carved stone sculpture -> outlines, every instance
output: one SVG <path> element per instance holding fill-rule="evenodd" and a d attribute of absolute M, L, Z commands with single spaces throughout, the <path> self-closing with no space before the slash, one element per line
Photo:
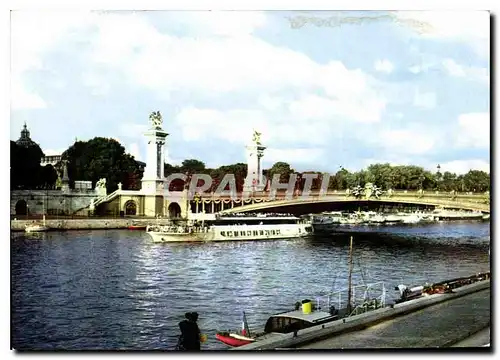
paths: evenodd
<path fill-rule="evenodd" d="M 162 117 L 159 110 L 155 112 L 152 112 L 149 117 L 149 119 L 153 128 L 161 128 L 163 122 Z"/>

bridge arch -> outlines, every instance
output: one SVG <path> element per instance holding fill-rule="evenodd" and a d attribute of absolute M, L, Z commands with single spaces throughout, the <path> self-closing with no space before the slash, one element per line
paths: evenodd
<path fill-rule="evenodd" d="M 28 209 L 27 202 L 24 200 L 22 199 L 18 201 L 17 202 L 15 206 L 15 214 L 18 215 L 28 215 Z"/>
<path fill-rule="evenodd" d="M 125 203 L 124 208 L 125 215 L 137 215 L 137 203 L 133 200 L 129 200 Z"/>
<path fill-rule="evenodd" d="M 173 202 L 169 204 L 168 209 L 168 215 L 170 219 L 174 218 L 178 218 L 181 217 L 181 209 L 180 205 L 176 202 Z"/>

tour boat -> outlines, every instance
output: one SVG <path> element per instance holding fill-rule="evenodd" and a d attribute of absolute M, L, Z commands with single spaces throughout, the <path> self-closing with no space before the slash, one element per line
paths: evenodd
<path fill-rule="evenodd" d="M 43 220 L 42 224 L 38 224 L 34 223 L 32 224 L 26 225 L 25 230 L 25 232 L 29 233 L 34 232 L 44 232 L 49 230 L 50 228 L 47 226 L 46 225 L 45 215 L 43 215 Z"/>
<path fill-rule="evenodd" d="M 312 233 L 313 229 L 310 223 L 295 216 L 287 214 L 217 214 L 214 220 L 205 221 L 200 224 L 183 226 L 179 225 L 148 225 L 146 231 L 151 237 L 154 242 L 181 242 L 228 241 L 267 240 L 298 238 L 306 236 Z"/>

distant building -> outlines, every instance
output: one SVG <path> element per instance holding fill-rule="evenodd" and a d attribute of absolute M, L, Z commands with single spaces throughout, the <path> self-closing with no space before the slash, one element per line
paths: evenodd
<path fill-rule="evenodd" d="M 23 128 L 21 132 L 20 138 L 16 141 L 17 146 L 27 147 L 31 146 L 38 145 L 37 143 L 33 141 L 30 137 L 30 132 L 27 127 L 26 123 L 24 123 Z M 50 165 L 49 164 L 53 166 L 62 159 L 62 155 L 58 154 L 60 155 L 54 155 L 44 156 L 41 160 L 40 166 Z"/>
<path fill-rule="evenodd" d="M 27 127 L 26 123 L 24 123 L 20 138 L 16 141 L 16 143 L 18 146 L 27 147 L 37 145 L 39 145 L 33 141 L 30 137 L 30 133 Z"/>
<path fill-rule="evenodd" d="M 40 166 L 50 165 L 55 166 L 55 164 L 56 164 L 62 160 L 62 155 L 51 155 L 47 156 L 44 156 L 41 160 Z"/>

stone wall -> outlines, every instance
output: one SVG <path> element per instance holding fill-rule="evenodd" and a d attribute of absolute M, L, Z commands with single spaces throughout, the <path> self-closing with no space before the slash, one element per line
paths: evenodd
<path fill-rule="evenodd" d="M 54 215 L 61 214 L 71 215 L 77 211 L 90 205 L 91 200 L 95 200 L 100 196 L 93 191 L 83 192 L 65 192 L 57 190 L 17 190 L 15 191 L 11 191 L 11 200 L 10 205 L 11 211 L 11 215 L 16 215 L 16 204 L 21 201 L 25 201 L 30 215 L 52 214 Z"/>
<path fill-rule="evenodd" d="M 92 218 L 90 219 L 52 219 L 46 220 L 46 226 L 55 230 L 64 230 L 103 229 L 124 229 L 133 224 L 135 225 L 140 224 L 146 225 L 159 223 L 160 224 L 166 224 L 168 220 L 164 219 L 149 219 L 145 218 L 141 219 L 133 218 L 105 219 L 100 219 Z M 11 220 L 11 231 L 24 231 L 26 225 L 31 224 L 35 221 L 32 220 Z M 35 223 L 42 223 L 38 219 Z"/>

